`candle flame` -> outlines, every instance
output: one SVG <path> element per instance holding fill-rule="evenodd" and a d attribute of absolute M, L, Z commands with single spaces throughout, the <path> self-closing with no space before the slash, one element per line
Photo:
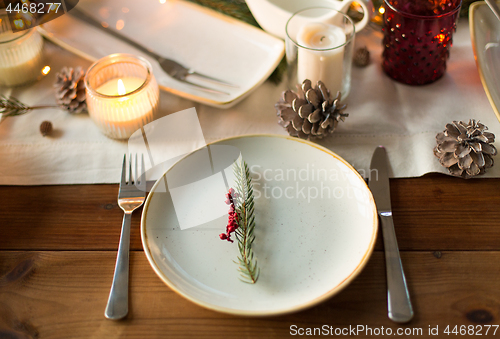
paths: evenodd
<path fill-rule="evenodd" d="M 126 94 L 126 90 L 122 80 L 120 78 L 118 81 L 117 87 L 118 85 L 118 94 L 120 95 L 124 95 Z"/>
<path fill-rule="evenodd" d="M 380 14 L 384 14 L 385 12 L 385 8 L 384 7 L 380 7 L 379 10 L 379 12 Z"/>
<path fill-rule="evenodd" d="M 50 66 L 46 65 L 48 66 L 46 66 L 42 69 L 42 73 L 43 75 L 47 75 L 50 71 L 51 70 Z"/>

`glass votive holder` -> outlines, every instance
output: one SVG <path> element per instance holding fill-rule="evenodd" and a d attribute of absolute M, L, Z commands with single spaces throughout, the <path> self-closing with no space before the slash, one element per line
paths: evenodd
<path fill-rule="evenodd" d="M 434 82 L 445 74 L 447 60 L 449 57 L 453 34 L 456 30 L 456 24 L 461 5 L 461 0 L 384 0 L 384 21 L 383 28 L 384 36 L 383 69 L 393 79 L 409 85 L 422 85 Z"/>
<path fill-rule="evenodd" d="M 116 139 L 125 139 L 129 137 L 136 131 L 153 120 L 159 107 L 159 87 L 152 72 L 151 64 L 143 58 L 127 54 L 113 54 L 96 61 L 89 69 L 85 77 L 87 104 L 90 117 L 103 133 L 109 137 Z"/>
<path fill-rule="evenodd" d="M 306 79 L 311 80 L 313 86 L 319 81 L 323 82 L 334 98 L 339 90 L 343 100 L 349 95 L 351 84 L 351 71 L 355 32 L 354 22 L 347 15 L 332 8 L 317 7 L 302 10 L 294 14 L 288 21 L 286 27 L 286 54 L 288 69 L 288 86 L 293 89 L 296 84 L 300 84 Z"/>
<path fill-rule="evenodd" d="M 42 75 L 41 71 L 43 67 L 43 39 L 38 31 L 34 28 L 15 33 L 9 30 L 7 16 L 0 13 L 0 86 L 4 86 L 11 87 L 23 85 L 35 80 Z"/>

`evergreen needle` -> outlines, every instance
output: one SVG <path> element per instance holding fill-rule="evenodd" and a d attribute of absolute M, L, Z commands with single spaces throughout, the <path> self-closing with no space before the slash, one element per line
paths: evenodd
<path fill-rule="evenodd" d="M 26 105 L 17 99 L 13 97 L 9 98 L 3 95 L 0 95 L 0 113 L 5 117 L 17 116 L 28 113 L 28 112 L 37 109 L 56 108 L 60 106 L 51 105 L 31 106 Z"/>
<path fill-rule="evenodd" d="M 255 226 L 254 205 L 253 187 L 249 169 L 247 164 L 242 160 L 239 164 L 235 162 L 234 171 L 236 178 L 236 184 L 237 190 L 240 194 L 240 203 L 236 210 L 238 217 L 238 227 L 235 232 L 238 243 L 238 247 L 240 254 L 238 258 L 239 268 L 241 275 L 241 280 L 247 283 L 256 283 L 258 279 L 260 271 L 257 265 L 257 261 L 254 256 L 252 246 L 255 236 L 253 235 Z"/>

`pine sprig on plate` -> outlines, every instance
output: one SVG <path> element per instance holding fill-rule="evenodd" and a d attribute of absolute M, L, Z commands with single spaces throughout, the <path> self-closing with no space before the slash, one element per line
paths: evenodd
<path fill-rule="evenodd" d="M 240 254 L 236 263 L 239 265 L 239 270 L 241 274 L 241 280 L 247 283 L 256 283 L 258 279 L 260 271 L 257 265 L 257 261 L 253 252 L 252 245 L 255 239 L 254 232 L 255 227 L 254 200 L 253 187 L 249 169 L 247 164 L 242 160 L 239 164 L 235 163 L 234 171 L 236 178 L 236 184 L 237 190 L 240 194 L 239 198 L 240 202 L 236 209 L 238 216 L 238 227 L 235 232 L 238 243 L 238 247 Z"/>

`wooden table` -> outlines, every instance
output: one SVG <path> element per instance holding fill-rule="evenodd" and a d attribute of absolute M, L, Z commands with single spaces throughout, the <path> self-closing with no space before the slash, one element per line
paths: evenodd
<path fill-rule="evenodd" d="M 473 325 L 475 332 L 491 336 L 496 328 L 485 325 L 500 325 L 500 179 L 480 179 L 466 180 L 434 174 L 419 178 L 391 180 L 391 191 L 396 229 L 403 262 L 415 311 L 415 317 L 408 325 L 393 324 L 387 317 L 385 268 L 383 248 L 380 234 L 373 256 L 360 276 L 340 294 L 313 308 L 294 314 L 264 318 L 243 318 L 214 312 L 195 305 L 170 290 L 153 272 L 142 250 L 139 233 L 140 213 L 134 214 L 132 223 L 130 277 L 130 309 L 128 317 L 121 321 L 106 320 L 103 314 L 112 278 L 121 224 L 122 212 L 116 204 L 118 185 L 87 185 L 30 187 L 0 186 L 0 338 L 102 338 L 233 337 L 288 337 L 300 328 L 332 327 L 332 332 L 359 325 L 372 328 L 374 338 L 377 330 L 389 330 L 423 331 L 421 337 L 428 337 L 429 326 L 434 329 L 438 325 L 439 337 L 462 337 L 454 334 L 444 334 L 447 324 L 451 333 L 455 325 Z M 372 337 L 368 332 L 360 332 L 359 337 Z M 500 328 L 495 335 L 500 336 Z"/>

